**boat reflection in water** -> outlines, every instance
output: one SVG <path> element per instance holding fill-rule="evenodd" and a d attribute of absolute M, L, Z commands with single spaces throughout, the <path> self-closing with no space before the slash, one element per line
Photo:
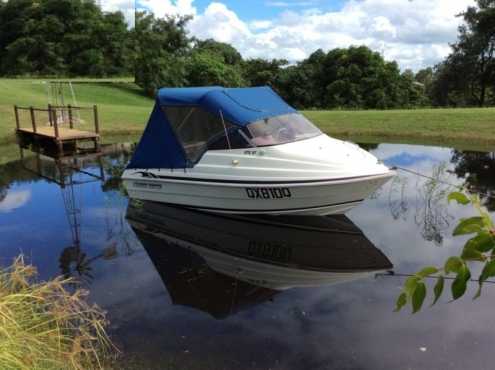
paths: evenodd
<path fill-rule="evenodd" d="M 279 292 L 289 288 L 328 285 L 346 282 L 369 276 L 376 272 L 392 269 L 392 265 L 388 258 L 368 240 L 361 230 L 344 215 L 322 217 L 314 216 L 288 216 L 266 217 L 223 216 L 151 202 L 131 201 L 127 211 L 128 221 L 152 260 L 170 295 L 173 303 L 193 307 L 209 313 L 216 318 L 223 318 L 248 307 L 268 300 Z"/>

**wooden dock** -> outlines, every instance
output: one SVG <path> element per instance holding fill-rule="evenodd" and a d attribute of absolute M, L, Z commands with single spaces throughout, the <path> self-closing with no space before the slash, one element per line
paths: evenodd
<path fill-rule="evenodd" d="M 20 145 L 26 147 L 33 146 L 50 151 L 57 151 L 59 156 L 66 154 L 75 154 L 81 152 L 98 152 L 100 149 L 99 140 L 100 142 L 98 113 L 96 105 L 92 107 L 54 106 L 48 105 L 47 109 L 14 106 L 16 125 L 16 132 Z M 94 122 L 94 131 L 84 131 L 74 128 L 75 120 L 75 112 L 79 112 L 82 110 L 92 110 L 92 115 Z M 20 114 L 23 111 L 29 111 L 29 125 L 21 125 Z M 93 145 L 89 147 L 80 146 L 80 143 L 91 142 Z M 46 116 L 45 123 L 39 118 L 40 114 Z M 66 122 L 61 122 L 61 117 L 67 117 Z"/>

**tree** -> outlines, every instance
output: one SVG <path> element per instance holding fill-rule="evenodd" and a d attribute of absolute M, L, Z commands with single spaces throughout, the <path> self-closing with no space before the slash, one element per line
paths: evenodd
<path fill-rule="evenodd" d="M 462 151 L 454 150 L 451 161 L 455 166 L 455 174 L 460 178 L 464 178 L 465 182 L 464 186 L 479 193 L 484 206 L 490 211 L 495 211 L 495 195 L 489 195 L 494 194 L 495 188 L 495 152 L 480 152 Z"/>
<path fill-rule="evenodd" d="M 197 52 L 193 52 L 191 56 L 187 59 L 186 66 L 186 78 L 189 85 L 194 86 L 200 86 L 217 85 L 229 87 L 239 87 L 245 85 L 245 82 L 242 77 L 241 72 L 239 67 L 231 65 L 225 63 L 223 57 L 220 55 L 210 51 L 201 51 Z"/>
<path fill-rule="evenodd" d="M 409 70 L 402 74 L 396 62 L 386 62 L 381 55 L 364 46 L 344 49 L 334 49 L 325 53 L 320 49 L 298 64 L 280 70 L 274 86 L 288 102 L 299 108 L 309 108 L 384 109 L 402 107 L 410 107 L 425 104 L 425 96 L 423 87 L 414 80 L 414 75 Z"/>
<path fill-rule="evenodd" d="M 477 7 L 469 7 L 462 15 L 464 24 L 459 27 L 458 41 L 452 45 L 452 52 L 437 70 L 441 74 L 434 80 L 438 85 L 433 87 L 438 98 L 437 101 L 446 105 L 472 105 L 485 106 L 489 99 L 493 100 L 493 96 L 495 84 L 495 0 L 477 0 Z"/>
<path fill-rule="evenodd" d="M 143 12 L 137 12 L 135 20 L 135 28 L 133 32 L 133 37 L 136 47 L 135 52 L 134 65 L 135 79 L 136 83 L 144 89 L 147 94 L 153 96 L 158 88 L 165 86 L 177 87 L 186 85 L 186 78 L 185 57 L 190 51 L 190 40 L 187 35 L 185 27 L 191 17 L 167 17 L 164 19 L 155 18 L 152 14 L 148 14 Z"/>
<path fill-rule="evenodd" d="M 242 66 L 244 78 L 250 86 L 262 86 L 267 85 L 272 86 L 276 85 L 281 72 L 282 67 L 288 64 L 288 61 L 283 59 L 277 59 L 267 60 L 259 58 L 254 59 L 249 59 L 244 61 Z"/>
<path fill-rule="evenodd" d="M 131 49 L 128 42 L 129 32 L 122 12 L 104 13 L 92 1 L 78 0 L 10 0 L 0 5 L 0 75 L 80 75 L 103 76 L 130 73 L 130 68 L 127 57 Z"/>
<path fill-rule="evenodd" d="M 206 40 L 195 40 L 195 45 L 193 51 L 206 51 L 219 56 L 222 57 L 224 63 L 228 65 L 240 65 L 242 62 L 242 57 L 240 53 L 232 46 L 226 43 L 219 42 L 212 39 L 208 39 Z"/>
<path fill-rule="evenodd" d="M 321 83 L 321 77 L 323 74 L 324 62 L 327 55 L 320 48 L 314 52 L 306 59 L 300 62 L 296 65 L 290 66 L 281 70 L 275 86 L 275 89 L 291 104 L 298 108 L 314 108 L 323 106 L 323 100 L 325 96 L 324 87 Z"/>

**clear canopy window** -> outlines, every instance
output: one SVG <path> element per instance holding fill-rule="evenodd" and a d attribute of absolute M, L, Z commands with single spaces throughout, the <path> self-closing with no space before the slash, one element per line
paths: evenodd
<path fill-rule="evenodd" d="M 222 119 L 220 115 L 215 115 L 196 106 L 165 107 L 164 109 L 168 119 L 184 149 L 189 160 L 196 163 L 207 149 L 216 150 L 245 148 L 251 146 L 249 142 L 242 137 L 238 132 L 239 128 Z M 228 139 L 224 133 L 228 132 Z"/>
<path fill-rule="evenodd" d="M 255 146 L 264 146 L 282 144 L 301 140 L 317 136 L 321 134 L 321 131 L 302 115 L 297 113 L 288 114 L 272 117 L 251 123 L 247 127 L 251 137 L 251 143 Z"/>

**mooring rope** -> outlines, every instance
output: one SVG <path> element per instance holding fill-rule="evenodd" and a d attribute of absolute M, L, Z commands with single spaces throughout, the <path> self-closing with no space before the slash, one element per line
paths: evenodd
<path fill-rule="evenodd" d="M 395 273 L 393 270 L 389 270 L 384 273 L 377 273 L 375 274 L 375 278 L 382 277 L 409 277 L 416 276 L 415 274 L 399 273 Z M 446 280 L 455 280 L 456 278 L 454 277 L 444 276 L 445 281 Z M 495 281 L 490 280 L 486 280 L 482 282 L 485 283 L 495 284 Z M 438 277 L 436 276 L 427 276 L 425 278 L 431 279 L 435 279 Z M 477 279 L 472 279 L 472 278 L 467 281 L 474 282 L 479 282 L 479 280 Z"/>
<path fill-rule="evenodd" d="M 412 174 L 421 177 L 438 182 L 439 183 L 456 188 L 456 189 L 463 190 L 465 187 L 461 185 L 452 184 L 452 183 L 436 178 L 432 176 L 426 175 L 417 171 L 416 171 L 406 168 L 398 166 L 395 166 L 390 169 L 393 170 L 398 170 Z M 472 186 L 466 190 L 470 190 L 480 195 L 489 199 L 495 197 L 495 196 L 492 191 L 488 193 L 477 190 L 476 187 Z"/>
<path fill-rule="evenodd" d="M 398 166 L 395 166 L 390 169 L 394 170 L 398 170 L 431 180 L 435 181 L 442 184 L 453 187 L 460 190 L 465 188 L 461 185 L 456 185 L 446 181 L 436 178 L 432 176 L 426 175 L 417 171 Z M 392 270 L 390 270 L 385 273 L 379 273 L 375 274 L 375 278 L 380 277 L 392 277 L 390 276 L 399 277 L 410 277 L 415 276 L 414 274 L 400 273 L 396 273 Z M 481 195 L 489 199 L 495 197 L 493 192 L 488 193 L 480 191 L 476 191 L 476 187 L 472 187 L 467 190 L 472 190 Z M 455 277 L 444 277 L 444 279 L 449 280 L 455 280 Z M 485 283 L 495 284 L 495 281 L 487 280 L 486 279 Z M 470 282 L 480 282 L 476 279 L 469 279 Z M 434 276 L 427 276 L 426 278 L 432 279 L 437 278 Z"/>

